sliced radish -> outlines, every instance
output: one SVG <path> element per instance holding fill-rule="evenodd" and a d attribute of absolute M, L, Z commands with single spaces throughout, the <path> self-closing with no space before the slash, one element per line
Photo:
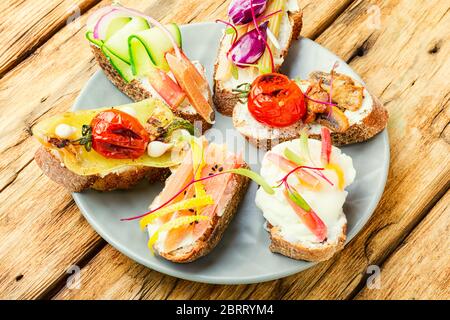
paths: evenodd
<path fill-rule="evenodd" d="M 147 77 L 150 83 L 155 90 L 161 97 L 172 109 L 176 109 L 185 99 L 186 95 L 176 82 L 162 70 L 155 68 L 154 67 L 154 71 L 150 73 Z"/>
<path fill-rule="evenodd" d="M 327 227 L 317 214 L 310 207 L 308 212 L 305 210 L 291 198 L 287 189 L 285 189 L 284 194 L 289 204 L 294 210 L 295 212 L 310 231 L 316 236 L 318 241 L 321 242 L 325 241 L 327 237 Z"/>
<path fill-rule="evenodd" d="M 93 31 L 98 21 L 102 16 L 111 11 L 114 7 L 110 6 L 106 6 L 99 9 L 90 15 L 88 19 L 87 18 L 86 26 L 88 30 Z"/>
<path fill-rule="evenodd" d="M 270 152 L 266 154 L 267 159 L 279 167 L 283 171 L 289 172 L 293 170 L 299 166 L 291 161 L 273 152 Z M 300 181 L 302 183 L 309 188 L 314 189 L 319 186 L 320 182 L 319 179 L 305 170 L 300 169 L 295 172 L 295 174 Z"/>
<path fill-rule="evenodd" d="M 322 144 L 321 151 L 321 158 L 324 163 L 327 164 L 330 162 L 331 150 L 332 152 L 331 137 L 330 131 L 327 127 L 322 127 L 321 130 L 321 140 Z"/>

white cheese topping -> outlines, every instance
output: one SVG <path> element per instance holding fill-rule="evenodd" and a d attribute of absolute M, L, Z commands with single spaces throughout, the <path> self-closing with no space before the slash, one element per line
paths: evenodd
<path fill-rule="evenodd" d="M 173 145 L 172 143 L 165 143 L 158 141 L 153 141 L 149 143 L 147 149 L 148 155 L 151 157 L 160 157 L 170 149 L 174 146 Z"/>
<path fill-rule="evenodd" d="M 333 182 L 334 186 L 330 185 L 321 179 L 321 189 L 318 191 L 312 191 L 302 186 L 298 185 L 298 180 L 292 175 L 289 179 L 290 185 L 295 186 L 301 195 L 326 225 L 328 232 L 327 238 L 329 243 L 337 241 L 343 226 L 347 222 L 343 210 L 343 206 L 347 196 L 347 192 L 337 187 L 338 178 L 335 172 L 331 170 L 324 170 L 323 172 L 329 180 Z M 262 210 L 265 218 L 271 225 L 280 229 L 281 236 L 286 240 L 292 243 L 301 243 L 308 246 L 321 245 L 317 241 L 316 237 L 302 222 L 294 210 L 287 201 L 283 192 L 283 188 L 277 188 L 274 195 L 269 195 L 261 187 L 257 192 L 255 201 L 257 206 Z M 333 146 L 331 156 L 331 162 L 340 166 L 344 173 L 346 187 L 353 182 L 356 174 L 352 161 L 350 157 L 342 153 L 340 149 Z M 261 174 L 270 185 L 277 185 L 280 180 L 288 173 L 282 170 L 265 156 L 262 163 Z M 313 139 L 309 139 L 309 147 L 312 160 L 306 163 L 311 166 L 322 166 L 320 157 L 321 151 L 321 142 Z M 270 151 L 282 155 L 288 146 L 290 150 L 300 155 L 300 141 L 297 139 L 277 145 Z"/>
<path fill-rule="evenodd" d="M 299 11 L 299 9 L 298 0 L 289 0 L 287 3 L 287 11 L 294 12 Z"/>
<path fill-rule="evenodd" d="M 62 123 L 62 124 L 57 125 L 55 129 L 55 133 L 59 138 L 66 139 L 70 138 L 77 130 L 75 127 Z"/>

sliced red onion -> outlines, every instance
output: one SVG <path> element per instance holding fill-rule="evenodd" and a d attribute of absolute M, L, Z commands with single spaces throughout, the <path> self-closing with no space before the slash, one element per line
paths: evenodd
<path fill-rule="evenodd" d="M 88 30 L 93 31 L 98 21 L 102 16 L 111 11 L 114 7 L 110 6 L 106 6 L 99 9 L 90 15 L 88 19 L 87 18 L 86 26 Z"/>
<path fill-rule="evenodd" d="M 106 38 L 108 27 L 113 19 L 124 17 L 128 17 L 131 16 L 127 13 L 121 12 L 118 8 L 114 8 L 102 16 L 101 17 L 98 21 L 94 28 L 94 30 L 93 35 L 95 39 L 103 40 L 107 39 Z"/>
<path fill-rule="evenodd" d="M 235 65 L 243 67 L 247 65 L 255 63 L 263 54 L 265 52 L 267 35 L 268 22 L 264 22 L 259 28 L 259 33 L 257 28 L 243 35 L 232 47 L 229 52 L 231 59 Z"/>
<path fill-rule="evenodd" d="M 252 5 L 250 0 L 232 0 L 229 7 L 228 11 L 228 15 L 233 24 L 237 25 L 241 25 L 246 24 L 252 21 L 252 16 L 251 9 L 253 5 L 254 12 L 257 17 L 262 14 L 266 8 L 267 0 L 254 0 Z"/>

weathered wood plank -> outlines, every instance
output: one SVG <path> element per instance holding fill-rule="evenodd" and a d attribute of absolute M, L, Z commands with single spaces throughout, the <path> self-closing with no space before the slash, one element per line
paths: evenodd
<path fill-rule="evenodd" d="M 101 0 L 78 0 L 74 1 L 64 0 L 36 1 L 25 1 L 7 0 L 1 2 L 0 7 L 2 14 L 0 21 L 0 27 L 2 38 L 0 45 L 0 78 L 8 71 L 33 52 L 41 45 L 66 24 L 70 23 L 82 14 L 86 9 L 91 7 Z"/>
<path fill-rule="evenodd" d="M 29 225 L 20 223 L 14 202 L 5 201 L 2 205 L 0 215 L 3 226 L 1 238 L 4 243 L 0 256 L 0 269 L 2 276 L 0 291 L 3 298 L 32 298 L 41 296 L 65 276 L 67 267 L 78 262 L 98 248 L 101 240 L 87 225 L 80 215 L 62 215 L 57 221 L 53 221 L 54 212 L 63 212 L 71 203 L 70 197 L 41 174 L 32 161 L 36 144 L 29 136 L 29 128 L 41 118 L 67 110 L 87 80 L 96 69 L 80 26 L 85 23 L 86 16 L 82 16 L 79 24 L 65 27 L 40 48 L 31 56 L 0 80 L 0 120 L 3 124 L 0 130 L 0 188 L 3 196 L 15 195 L 27 209 L 27 218 L 34 223 L 30 231 Z M 183 23 L 220 18 L 225 18 L 227 3 L 222 1 L 207 2 L 198 0 L 187 3 L 179 0 L 143 2 L 135 0 L 121 3 L 140 9 L 144 9 L 155 17 L 168 21 Z M 322 11 L 323 5 L 315 15 L 324 17 L 317 20 L 321 28 L 326 23 L 328 14 L 336 10 L 341 11 L 345 3 L 338 4 L 334 1 L 327 1 L 330 11 Z M 21 235 L 42 233 L 47 238 L 52 238 L 52 242 L 21 241 Z M 47 199 L 49 194 L 59 193 L 60 197 L 53 198 L 52 209 L 36 206 L 36 199 Z M 28 262 L 37 255 L 46 263 L 46 272 L 35 272 L 34 268 L 43 268 L 36 260 L 36 265 Z M 67 239 L 68 225 L 84 236 Z M 44 226 L 52 224 L 53 228 L 47 230 Z M 57 245 L 63 239 L 65 245 Z M 18 250 L 21 254 L 13 257 Z M 9 227 L 14 228 L 14 232 L 9 231 Z M 14 242 L 15 246 L 5 246 Z M 28 188 L 23 187 L 26 181 Z M 17 276 L 19 280 L 14 282 Z"/>
<path fill-rule="evenodd" d="M 447 193 L 402 244 L 387 260 L 381 268 L 380 289 L 371 289 L 365 288 L 357 295 L 356 299 L 442 299 L 446 300 L 450 299 L 450 257 L 449 253 L 450 243 L 450 192 Z"/>
<path fill-rule="evenodd" d="M 143 289 L 139 281 L 134 285 L 127 281 L 125 287 L 128 294 L 123 298 L 153 298 L 196 299 L 222 298 L 229 299 L 255 299 L 352 298 L 365 283 L 367 267 L 374 264 L 381 264 L 428 211 L 430 206 L 449 188 L 450 170 L 446 165 L 450 160 L 448 133 L 449 113 L 449 88 L 446 79 L 450 64 L 449 45 L 447 32 L 450 17 L 444 3 L 440 1 L 431 1 L 426 4 L 404 0 L 400 1 L 358 1 L 347 10 L 316 40 L 350 61 L 354 68 L 364 77 L 374 94 L 379 95 L 390 110 L 389 130 L 391 145 L 391 166 L 387 188 L 379 207 L 366 228 L 347 248 L 332 261 L 321 264 L 303 273 L 273 282 L 247 286 L 213 286 L 172 279 L 168 285 L 176 285 L 167 297 L 166 289 L 160 292 L 151 288 Z M 86 298 L 95 297 L 89 293 L 95 286 L 97 292 L 96 297 L 109 297 L 108 290 L 115 283 L 105 278 L 100 281 L 97 276 L 94 281 L 86 281 L 82 289 L 76 292 L 61 291 L 57 298 Z M 87 275 L 114 273 L 106 249 L 84 269 Z M 381 15 L 380 29 L 375 28 L 373 17 L 374 3 L 378 5 Z M 151 283 L 163 276 L 141 267 Z M 123 270 L 136 265 L 124 257 L 118 256 L 119 262 L 127 265 Z"/>

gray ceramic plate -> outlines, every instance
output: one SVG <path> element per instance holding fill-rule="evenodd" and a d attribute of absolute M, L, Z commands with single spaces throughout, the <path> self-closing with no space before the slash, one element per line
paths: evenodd
<path fill-rule="evenodd" d="M 263 228 L 264 218 L 254 203 L 256 185 L 252 184 L 235 217 L 218 246 L 207 256 L 193 263 L 181 265 L 175 264 L 151 255 L 147 247 L 148 235 L 139 229 L 138 222 L 120 222 L 120 218 L 132 216 L 145 212 L 149 204 L 162 188 L 162 184 L 151 185 L 143 183 L 131 191 L 103 193 L 89 191 L 73 195 L 82 213 L 97 232 L 114 247 L 132 259 L 154 270 L 180 278 L 202 282 L 220 284 L 241 284 L 267 281 L 291 275 L 311 267 L 312 263 L 293 260 L 269 251 L 269 236 Z M 387 133 L 385 131 L 366 143 L 345 147 L 344 152 L 352 156 L 357 173 L 356 181 L 348 188 L 349 196 L 344 208 L 348 219 L 348 242 L 352 239 L 364 226 L 372 214 L 382 194 L 385 185 L 389 162 L 389 145 Z M 310 40 L 303 39 L 295 43 L 284 66 L 284 72 L 292 77 L 300 76 L 305 77 L 313 70 L 329 70 L 336 60 L 340 61 L 340 71 L 361 80 L 343 61 L 327 50 Z M 204 23 L 182 26 L 184 49 L 190 58 L 199 60 L 206 68 L 211 81 L 216 50 L 223 26 L 212 23 Z M 100 70 L 90 80 L 79 96 L 74 106 L 75 110 L 118 105 L 131 101 L 112 85 Z M 231 119 L 216 113 L 216 123 L 209 135 L 214 141 L 227 143 L 229 147 L 237 151 L 243 151 L 252 168 L 259 171 L 259 161 L 264 154 L 246 143 L 233 129 Z"/>

